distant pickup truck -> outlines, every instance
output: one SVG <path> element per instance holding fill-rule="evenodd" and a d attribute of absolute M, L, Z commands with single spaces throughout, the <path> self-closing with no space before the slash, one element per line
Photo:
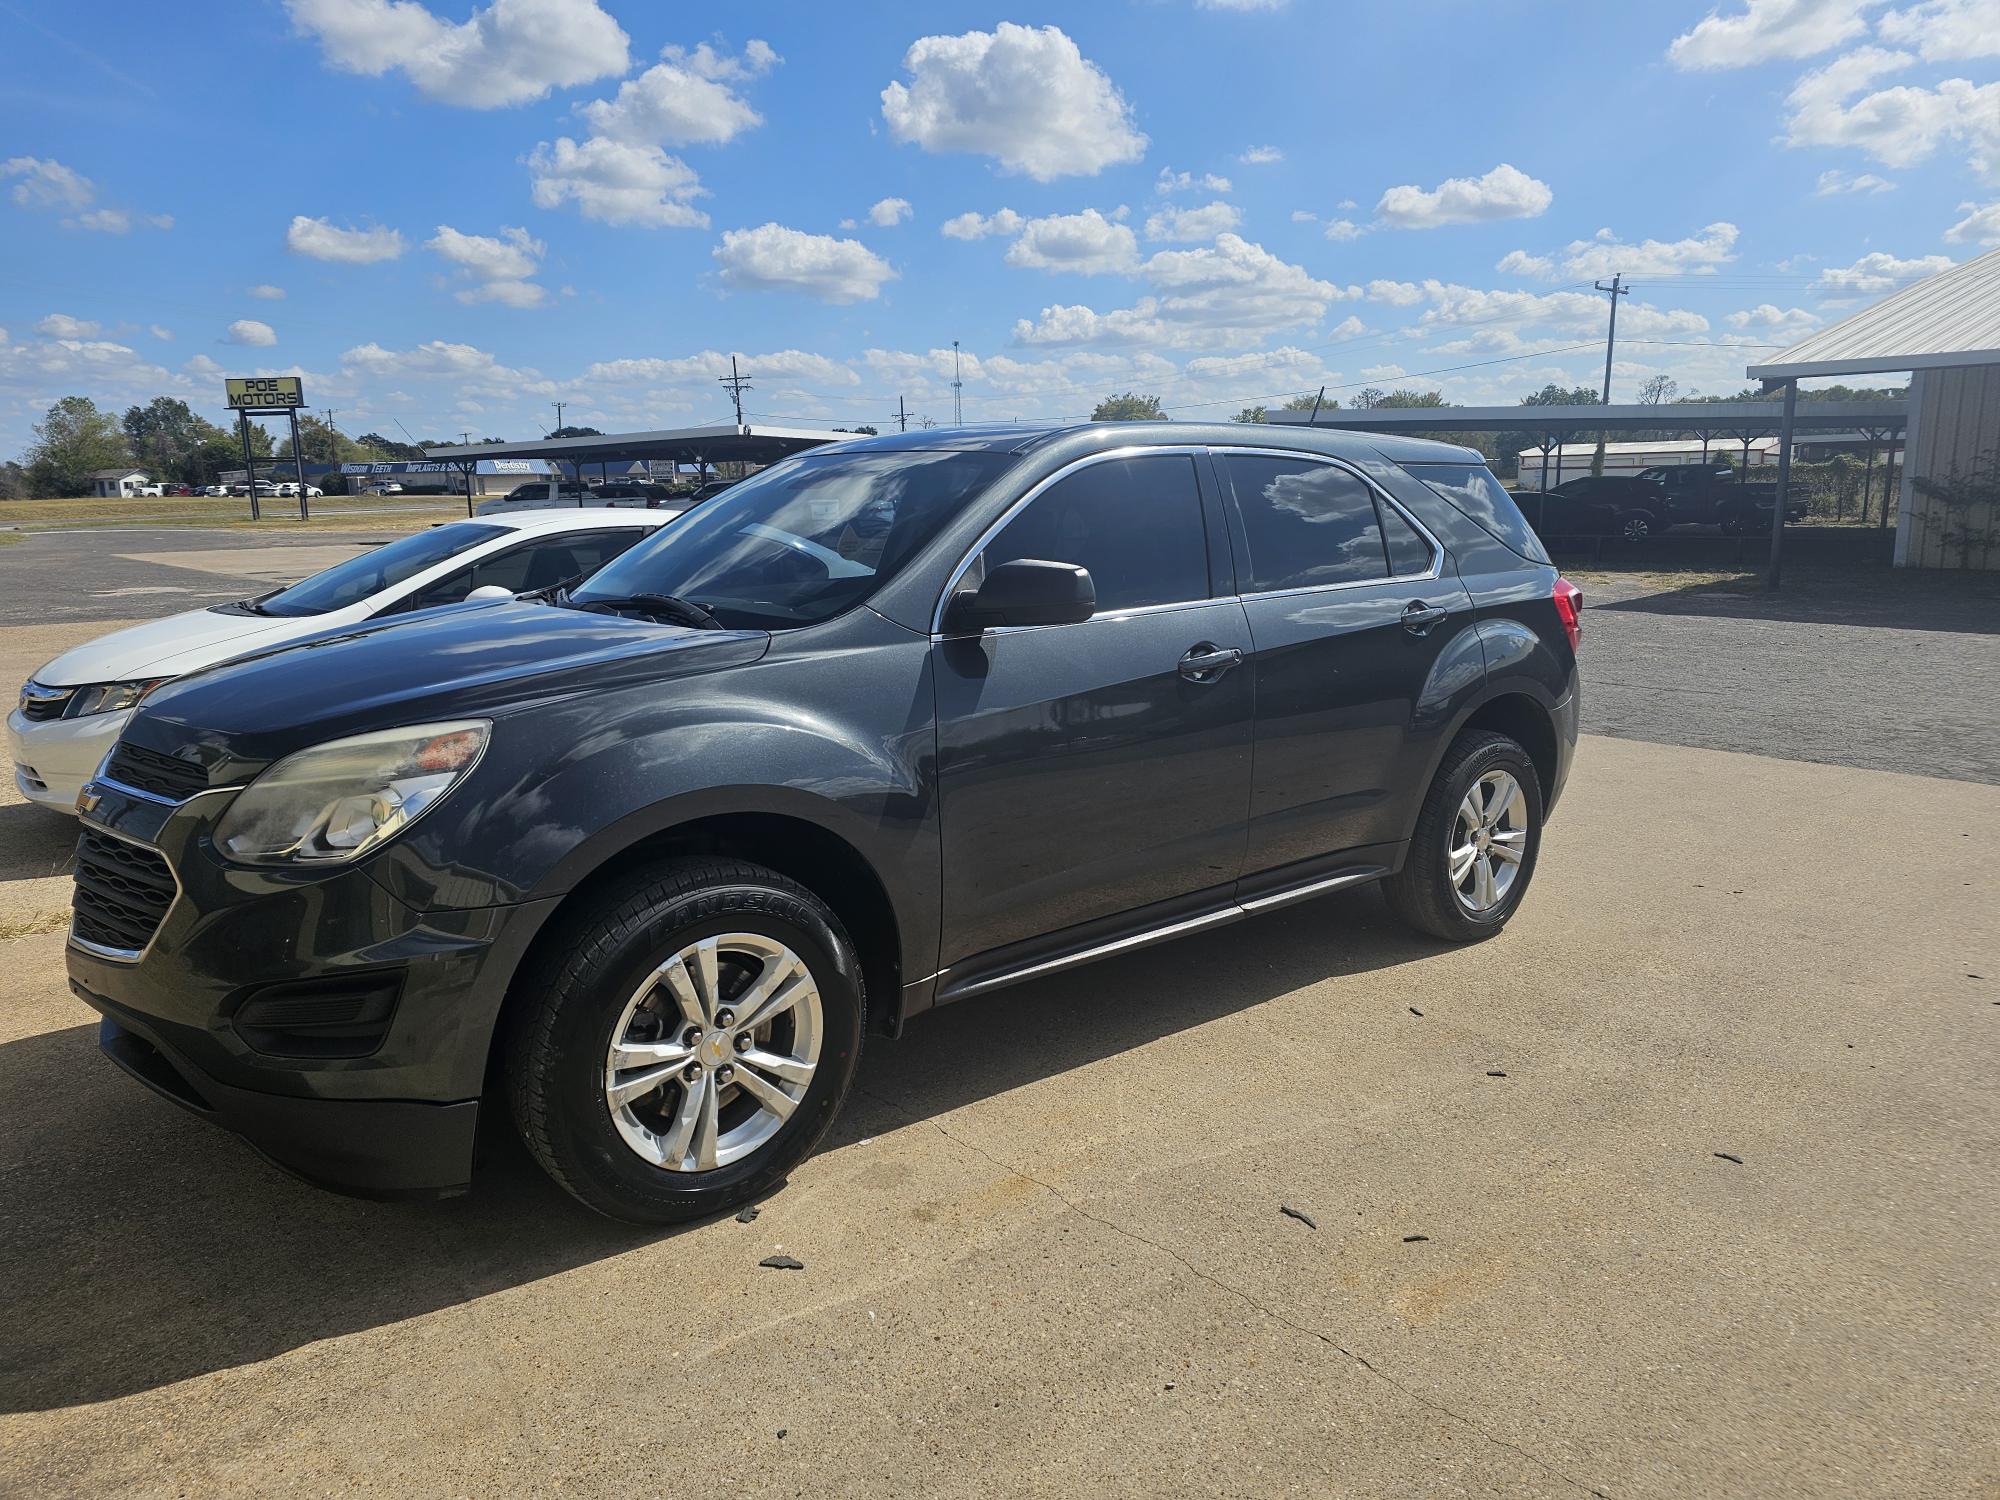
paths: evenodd
<path fill-rule="evenodd" d="M 1729 465 L 1663 465 L 1642 470 L 1636 479 L 1658 487 L 1661 525 L 1716 524 L 1727 534 L 1738 535 L 1768 527 L 1778 491 L 1774 481 L 1745 481 Z M 1805 505 L 1795 501 L 1786 507 L 1786 521 L 1803 520 Z"/>
<path fill-rule="evenodd" d="M 1678 465 L 1653 467 L 1634 475 L 1581 476 L 1545 492 L 1517 493 L 1516 500 L 1534 528 L 1543 536 L 1619 536 L 1635 542 L 1674 526 L 1690 524 L 1716 525 L 1727 535 L 1749 535 L 1768 529 L 1777 491 L 1774 483 L 1743 481 L 1727 466 Z M 1804 518 L 1803 503 L 1788 504 L 1785 517 L 1790 522 Z"/>

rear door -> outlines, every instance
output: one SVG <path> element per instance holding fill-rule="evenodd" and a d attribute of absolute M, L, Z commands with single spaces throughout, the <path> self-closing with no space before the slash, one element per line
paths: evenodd
<path fill-rule="evenodd" d="M 1182 450 L 1084 460 L 1037 490 L 970 561 L 961 587 L 976 587 L 987 567 L 1023 557 L 1073 563 L 1091 570 L 1099 611 L 1085 622 L 938 638 L 934 651 L 943 850 L 943 965 L 1194 893 L 1229 889 L 1240 869 L 1249 792 L 1253 703 L 1248 631 L 1242 604 L 1211 586 L 1209 514 L 1193 452 Z"/>
<path fill-rule="evenodd" d="M 1237 571 L 1255 649 L 1256 741 L 1245 877 L 1276 871 L 1307 877 L 1310 863 L 1332 854 L 1405 838 L 1410 781 L 1419 759 L 1409 743 L 1419 701 L 1443 645 L 1472 622 L 1472 602 L 1434 538 L 1411 516 L 1352 469 L 1320 457 L 1219 449 L 1216 458 L 1229 486 Z"/>

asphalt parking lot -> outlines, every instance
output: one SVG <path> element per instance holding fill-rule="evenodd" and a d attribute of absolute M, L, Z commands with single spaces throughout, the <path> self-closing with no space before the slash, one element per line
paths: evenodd
<path fill-rule="evenodd" d="M 140 1089 L 95 1055 L 90 1014 L 63 989 L 59 920 L 68 825 L 36 809 L 0 804 L 0 1003 L 0 1491 L 27 1495 L 551 1492 L 930 1495 L 1993 1495 L 2000 1492 L 2000 1094 L 1999 776 L 2000 618 L 1990 604 L 1719 599 L 1624 584 L 1600 588 L 1586 617 L 1587 738 L 1524 912 L 1496 942 L 1451 950 L 1406 935 L 1365 889 L 960 1005 L 869 1051 L 847 1117 L 758 1218 L 650 1234 L 606 1224 L 571 1204 L 495 1129 L 475 1194 L 441 1206 L 377 1206 L 315 1193 Z M 0 628 L 0 670 L 16 678 L 93 625 L 44 613 Z M 0 551 L 0 600 L 12 595 L 35 540 Z M 1680 692 L 1698 655 L 1737 693 Z M 758 1268 L 777 1249 L 805 1262 L 798 1273 Z"/>

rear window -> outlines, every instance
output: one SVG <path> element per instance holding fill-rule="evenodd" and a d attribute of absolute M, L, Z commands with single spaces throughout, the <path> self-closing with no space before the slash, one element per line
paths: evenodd
<path fill-rule="evenodd" d="M 1549 555 L 1515 504 L 1488 467 L 1482 464 L 1410 463 L 1403 467 L 1517 554 L 1544 565 L 1552 563 Z"/>

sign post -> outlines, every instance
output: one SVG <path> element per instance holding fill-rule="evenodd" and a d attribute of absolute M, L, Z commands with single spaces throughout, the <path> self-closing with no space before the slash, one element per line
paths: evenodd
<path fill-rule="evenodd" d="M 260 376 L 256 377 L 229 377 L 225 379 L 226 406 L 238 413 L 240 435 L 243 448 L 252 519 L 261 519 L 261 508 L 256 489 L 257 479 L 249 432 L 250 416 L 284 416 L 289 420 L 298 493 L 300 520 L 310 518 L 298 412 L 305 404 L 300 376 Z"/>

